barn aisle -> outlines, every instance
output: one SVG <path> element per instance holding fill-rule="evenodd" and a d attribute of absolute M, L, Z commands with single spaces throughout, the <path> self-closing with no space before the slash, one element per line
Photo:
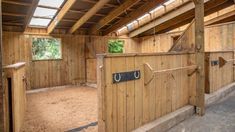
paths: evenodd
<path fill-rule="evenodd" d="M 206 112 L 205 116 L 202 117 L 198 116 L 194 116 L 187 120 L 186 120 L 183 122 L 172 128 L 169 132 L 234 132 L 235 130 L 235 92 L 233 92 L 227 97 L 209 107 L 206 111 Z"/>
<path fill-rule="evenodd" d="M 65 88 L 56 89 L 34 93 L 27 94 L 27 108 L 24 125 L 23 126 L 22 132 L 55 132 L 75 130 L 79 128 L 83 131 L 88 131 L 90 132 L 97 131 L 97 125 L 88 127 L 83 127 L 97 121 L 97 91 L 95 88 L 85 87 L 77 87 L 73 86 Z"/>

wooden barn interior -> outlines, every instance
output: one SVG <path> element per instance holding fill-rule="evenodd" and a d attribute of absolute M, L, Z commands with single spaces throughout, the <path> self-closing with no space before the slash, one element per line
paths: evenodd
<path fill-rule="evenodd" d="M 74 132 L 78 131 L 93 132 L 135 132 L 165 131 L 192 115 L 203 116 L 207 114 L 207 97 L 213 96 L 222 91 L 228 94 L 232 92 L 225 89 L 234 83 L 235 75 L 234 71 L 235 49 L 235 0 L 229 0 L 1 0 L 0 9 L 0 71 L 2 75 L 0 81 L 0 132 Z M 173 115 L 180 112 L 180 116 L 175 116 L 168 120 Z"/>

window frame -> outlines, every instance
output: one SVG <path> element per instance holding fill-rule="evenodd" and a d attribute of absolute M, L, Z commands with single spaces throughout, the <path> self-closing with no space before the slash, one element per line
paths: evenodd
<path fill-rule="evenodd" d="M 41 61 L 59 61 L 63 60 L 63 49 L 62 38 L 47 36 L 33 36 L 31 39 L 31 58 L 32 62 Z M 60 42 L 60 48 L 59 49 L 61 53 L 61 57 L 57 59 L 43 59 L 39 60 L 37 59 L 33 59 L 33 54 L 32 50 L 33 44 L 33 39 L 35 38 L 39 38 L 44 39 L 42 38 L 51 39 L 58 39 Z"/>

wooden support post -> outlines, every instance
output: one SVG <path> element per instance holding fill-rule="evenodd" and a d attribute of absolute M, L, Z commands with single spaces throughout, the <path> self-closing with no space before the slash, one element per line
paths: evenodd
<path fill-rule="evenodd" d="M 104 69 L 105 71 L 104 64 L 104 56 L 98 56 L 97 59 L 97 80 L 98 96 L 98 124 L 99 124 L 98 127 L 98 132 L 104 132 L 106 131 L 105 127 L 106 129 L 105 114 L 106 114 L 105 111 L 106 110 L 105 107 L 105 97 L 106 99 L 105 92 L 105 73 Z"/>
<path fill-rule="evenodd" d="M 204 0 L 194 0 L 195 8 L 195 35 L 196 53 L 196 64 L 199 68 L 198 69 L 196 80 L 196 113 L 201 116 L 204 115 L 205 111 L 205 101 L 204 97 L 205 85 L 205 72 L 204 65 L 205 61 L 204 60 L 205 56 L 204 50 L 205 52 L 204 39 Z"/>
<path fill-rule="evenodd" d="M 1 72 L 0 76 L 1 74 L 0 79 L 0 132 L 3 132 L 4 130 L 4 113 L 3 109 L 4 111 L 3 102 L 3 97 L 4 99 L 3 92 L 3 88 L 2 73 L 2 3 L 1 1 L 3 0 L 0 0 L 0 74 Z"/>

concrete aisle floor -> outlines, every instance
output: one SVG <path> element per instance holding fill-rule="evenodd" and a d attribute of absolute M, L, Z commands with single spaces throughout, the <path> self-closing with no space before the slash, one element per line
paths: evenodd
<path fill-rule="evenodd" d="M 174 127 L 169 130 L 169 132 L 235 132 L 235 90 L 234 92 L 229 95 L 229 96 L 214 104 L 213 104 L 207 108 L 206 113 L 206 115 L 202 117 L 196 116 L 194 116 L 189 119 L 188 119 Z"/>

